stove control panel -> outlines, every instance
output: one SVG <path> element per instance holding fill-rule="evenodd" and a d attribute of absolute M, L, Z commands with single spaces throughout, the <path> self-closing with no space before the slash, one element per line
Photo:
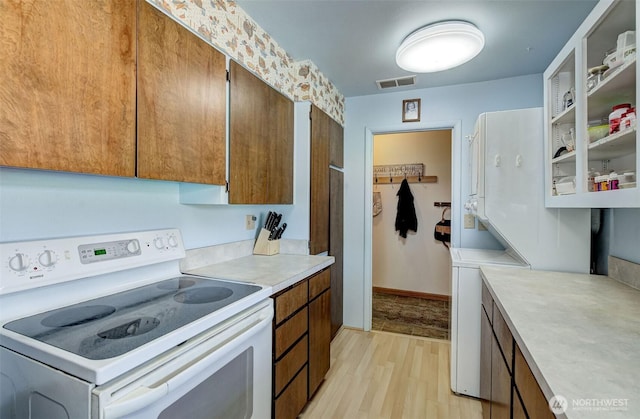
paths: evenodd
<path fill-rule="evenodd" d="M 92 244 L 82 245 L 78 246 L 78 250 L 81 263 L 85 264 L 109 260 L 136 256 L 141 254 L 141 249 L 139 239 L 132 239 L 130 240 L 125 240 Z"/>
<path fill-rule="evenodd" d="M 128 269 L 147 266 L 170 261 L 176 261 L 175 271 L 179 271 L 177 261 L 185 257 L 185 251 L 180 231 L 176 229 L 157 230 L 96 236 L 90 236 L 8 243 L 0 243 L 0 295 L 47 285 L 112 273 Z"/>

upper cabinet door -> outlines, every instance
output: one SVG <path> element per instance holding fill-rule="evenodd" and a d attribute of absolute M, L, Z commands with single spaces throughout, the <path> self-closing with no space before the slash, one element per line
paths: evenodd
<path fill-rule="evenodd" d="M 235 62 L 231 60 L 230 69 L 230 86 L 229 204 L 293 204 L 293 147 L 294 143 L 293 124 L 293 102 L 272 88 Z"/>
<path fill-rule="evenodd" d="M 223 185 L 226 181 L 226 64 L 224 55 L 185 28 L 145 1 L 139 1 L 138 61 L 138 177 L 185 182 Z"/>
<path fill-rule="evenodd" d="M 330 157 L 330 164 L 340 168 L 344 168 L 344 152 L 343 127 L 337 122 L 329 117 L 329 133 L 330 137 L 329 144 L 330 149 L 329 153 Z"/>
<path fill-rule="evenodd" d="M 135 176 L 135 48 L 136 16 L 135 3 L 128 0 L 116 1 L 33 0 L 29 1 L 4 1 L 0 3 L 0 54 L 0 165 L 121 176 Z"/>
<path fill-rule="evenodd" d="M 329 250 L 329 222 L 330 200 L 330 177 L 329 166 L 330 160 L 331 118 L 313 104 L 311 108 L 310 169 L 310 193 L 311 197 L 310 208 L 310 254 L 315 255 Z"/>

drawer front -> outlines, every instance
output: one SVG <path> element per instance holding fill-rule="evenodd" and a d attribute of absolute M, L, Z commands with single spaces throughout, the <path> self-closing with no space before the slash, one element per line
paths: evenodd
<path fill-rule="evenodd" d="M 279 359 L 284 352 L 305 333 L 307 332 L 308 324 L 308 308 L 306 307 L 294 316 L 276 328 L 275 333 L 275 360 Z"/>
<path fill-rule="evenodd" d="M 502 315 L 498 309 L 494 309 L 494 318 L 493 327 L 500 347 L 504 356 L 510 372 L 512 372 L 513 366 L 513 348 L 514 344 L 512 335 Z"/>
<path fill-rule="evenodd" d="M 517 391 L 520 394 L 524 408 L 530 418 L 535 418 L 550 419 L 555 418 L 549 407 L 548 402 L 538 384 L 521 352 L 516 344 L 515 354 L 514 373 L 514 378 Z"/>
<path fill-rule="evenodd" d="M 274 300 L 275 320 L 277 325 L 287 318 L 301 307 L 307 304 L 308 300 L 308 280 L 303 280 L 295 286 L 275 296 Z"/>
<path fill-rule="evenodd" d="M 279 361 L 275 363 L 274 380 L 274 385 L 275 395 L 279 395 L 284 388 L 307 361 L 308 357 L 308 337 L 305 336 Z"/>
<path fill-rule="evenodd" d="M 491 324 L 493 324 L 493 300 L 484 281 L 482 281 L 482 304 Z"/>
<path fill-rule="evenodd" d="M 275 401 L 274 411 L 276 419 L 295 419 L 305 406 L 307 401 L 307 377 L 308 371 L 306 365 L 297 375 L 293 381 L 289 385 Z"/>
<path fill-rule="evenodd" d="M 319 295 L 324 291 L 330 288 L 331 283 L 330 270 L 326 269 L 318 273 L 309 279 L 309 300 L 313 299 Z"/>

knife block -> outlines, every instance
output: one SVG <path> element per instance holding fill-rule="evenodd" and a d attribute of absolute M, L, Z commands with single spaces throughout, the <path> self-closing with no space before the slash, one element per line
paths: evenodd
<path fill-rule="evenodd" d="M 258 255 L 272 255 L 279 254 L 280 248 L 280 240 L 268 240 L 271 233 L 269 230 L 262 228 L 254 246 L 253 254 Z"/>

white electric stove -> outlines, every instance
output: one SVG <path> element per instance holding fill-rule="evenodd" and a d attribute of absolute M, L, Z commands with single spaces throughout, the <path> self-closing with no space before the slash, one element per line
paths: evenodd
<path fill-rule="evenodd" d="M 42 417 L 80 418 L 133 417 L 156 418 L 188 414 L 190 418 L 270 417 L 271 377 L 271 323 L 273 312 L 270 287 L 180 274 L 179 263 L 186 253 L 178 229 L 0 244 L 0 418 Z"/>

